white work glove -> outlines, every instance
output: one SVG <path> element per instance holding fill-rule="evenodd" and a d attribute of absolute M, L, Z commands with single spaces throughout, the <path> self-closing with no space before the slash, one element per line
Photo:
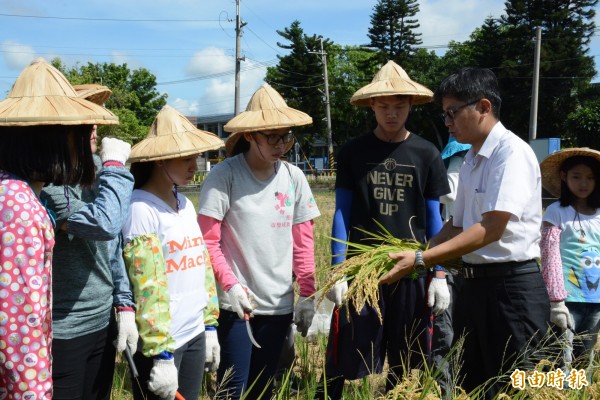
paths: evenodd
<path fill-rule="evenodd" d="M 449 306 L 450 302 L 450 294 L 446 279 L 447 278 L 441 278 L 433 277 L 430 283 L 428 291 L 428 298 L 427 305 L 432 309 L 432 313 L 437 316 L 444 312 Z"/>
<path fill-rule="evenodd" d="M 314 304 L 314 299 L 302 296 L 300 296 L 295 306 L 294 313 L 294 322 L 297 327 L 297 331 L 300 332 L 303 337 L 307 337 L 308 330 L 311 325 L 315 313 Z"/>
<path fill-rule="evenodd" d="M 118 333 L 117 338 L 113 343 L 119 353 L 120 352 L 124 351 L 127 345 L 132 355 L 137 351 L 137 344 L 139 336 L 135 320 L 135 313 L 132 311 L 119 311 L 117 314 L 117 323 Z"/>
<path fill-rule="evenodd" d="M 174 359 L 167 360 L 153 359 L 153 367 L 150 372 L 150 378 L 148 382 L 148 389 L 161 398 L 174 399 L 178 388 L 178 373 L 174 363 Z"/>
<path fill-rule="evenodd" d="M 218 368 L 220 363 L 220 347 L 217 333 L 216 329 L 207 330 L 209 329 L 205 330 L 206 346 L 205 371 L 211 372 L 215 372 Z"/>
<path fill-rule="evenodd" d="M 575 328 L 572 325 L 572 319 L 569 311 L 564 301 L 557 302 L 550 302 L 550 321 L 556 325 L 563 330 L 565 330 L 568 328 L 568 324 L 571 323 L 571 328 Z"/>
<path fill-rule="evenodd" d="M 128 143 L 118 139 L 114 138 L 105 137 L 102 139 L 101 146 L 100 156 L 102 163 L 109 161 L 116 161 L 125 164 L 125 163 L 129 157 L 131 149 L 131 145 Z"/>
<path fill-rule="evenodd" d="M 232 307 L 232 310 L 237 313 L 237 314 L 240 319 L 244 319 L 244 313 L 248 313 L 250 317 L 253 317 L 253 310 L 254 308 L 252 304 L 254 300 L 254 295 L 248 288 L 243 286 L 239 282 L 231 287 L 227 293 L 229 298 L 229 302 Z"/>
<path fill-rule="evenodd" d="M 346 280 L 339 280 L 335 285 L 326 295 L 326 298 L 333 302 L 336 306 L 340 307 L 345 297 L 348 290 L 348 284 Z"/>

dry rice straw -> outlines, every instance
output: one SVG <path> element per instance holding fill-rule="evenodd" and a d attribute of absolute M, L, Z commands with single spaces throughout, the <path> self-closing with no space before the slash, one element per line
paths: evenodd
<path fill-rule="evenodd" d="M 407 251 L 425 250 L 426 246 L 415 240 L 409 239 L 399 239 L 392 236 L 379 222 L 375 221 L 381 230 L 378 234 L 358 229 L 367 235 L 367 240 L 373 241 L 373 244 L 354 243 L 334 238 L 331 239 L 347 244 L 348 248 L 346 260 L 336 265 L 325 268 L 330 275 L 322 287 L 318 303 L 322 301 L 325 296 L 338 282 L 347 281 L 349 285 L 344 303 L 351 301 L 356 310 L 360 311 L 366 305 L 373 307 L 376 311 L 381 322 L 382 316 L 378 303 L 379 299 L 379 281 L 381 277 L 392 269 L 396 262 L 387 255 L 391 253 Z M 414 269 L 410 276 L 414 279 L 426 273 L 428 268 Z M 460 260 L 454 260 L 445 266 L 455 268 Z M 350 308 L 345 307 L 348 317 Z"/>

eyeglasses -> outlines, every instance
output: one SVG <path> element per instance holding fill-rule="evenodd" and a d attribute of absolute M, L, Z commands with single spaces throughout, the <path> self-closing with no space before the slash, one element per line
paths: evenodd
<path fill-rule="evenodd" d="M 473 100 L 466 103 L 454 109 L 449 109 L 441 113 L 440 117 L 445 124 L 446 120 L 454 121 L 456 113 L 462 109 L 468 106 L 478 103 L 481 100 L 480 99 L 474 100 Z"/>
<path fill-rule="evenodd" d="M 278 145 L 280 141 L 284 144 L 286 144 L 294 140 L 294 135 L 291 131 L 283 135 L 275 134 L 267 134 L 263 132 L 259 131 L 254 132 L 260 134 L 266 138 L 267 142 L 269 145 L 274 146 Z"/>

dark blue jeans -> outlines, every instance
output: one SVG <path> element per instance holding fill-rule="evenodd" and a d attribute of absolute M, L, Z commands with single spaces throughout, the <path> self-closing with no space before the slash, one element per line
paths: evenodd
<path fill-rule="evenodd" d="M 565 353 L 565 361 L 570 365 L 575 361 L 577 368 L 581 364 L 585 369 L 593 359 L 594 349 L 600 328 L 600 304 L 596 303 L 587 303 L 567 302 L 566 304 L 573 319 L 574 323 L 573 328 L 577 334 L 576 339 L 571 331 L 567 331 L 566 336 L 568 341 Z"/>
<path fill-rule="evenodd" d="M 174 351 L 174 362 L 178 372 L 178 392 L 186 399 L 198 399 L 203 378 L 206 353 L 206 344 L 205 331 L 198 335 Z M 132 376 L 132 388 L 134 400 L 158 400 L 160 398 L 148 389 L 147 385 L 153 364 L 153 359 L 145 356 L 139 351 L 134 354 L 134 361 L 138 370 L 139 375 L 136 382 Z"/>
<path fill-rule="evenodd" d="M 260 349 L 253 346 L 247 333 L 245 320 L 239 318 L 236 313 L 221 309 L 218 323 L 219 323 L 217 332 L 221 349 L 221 358 L 217 376 L 219 387 L 216 398 L 239 399 L 244 391 L 245 400 L 257 399 L 266 388 L 262 398 L 269 398 L 273 385 L 272 378 L 276 371 L 286 334 L 292 320 L 292 314 L 278 315 L 257 315 L 250 320 L 254 339 L 261 345 Z"/>

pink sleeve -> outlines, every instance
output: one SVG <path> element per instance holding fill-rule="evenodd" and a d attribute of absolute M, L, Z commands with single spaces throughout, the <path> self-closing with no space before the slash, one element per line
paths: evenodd
<path fill-rule="evenodd" d="M 197 220 L 207 247 L 216 280 L 224 291 L 228 291 L 231 287 L 239 282 L 229 266 L 225 258 L 220 245 L 221 231 L 221 226 L 222 222 L 211 217 L 200 214 L 198 214 Z"/>
<path fill-rule="evenodd" d="M 313 221 L 311 220 L 298 224 L 292 225 L 293 245 L 293 270 L 300 288 L 300 296 L 309 297 L 315 293 L 315 283 L 314 274 L 315 270 L 314 253 Z"/>
<path fill-rule="evenodd" d="M 542 275 L 546 285 L 550 300 L 554 302 L 566 299 L 567 295 L 564 285 L 564 281 L 560 251 L 560 241 L 561 229 L 555 226 L 543 227 L 542 234 L 542 238 L 540 243 L 542 268 Z"/>

